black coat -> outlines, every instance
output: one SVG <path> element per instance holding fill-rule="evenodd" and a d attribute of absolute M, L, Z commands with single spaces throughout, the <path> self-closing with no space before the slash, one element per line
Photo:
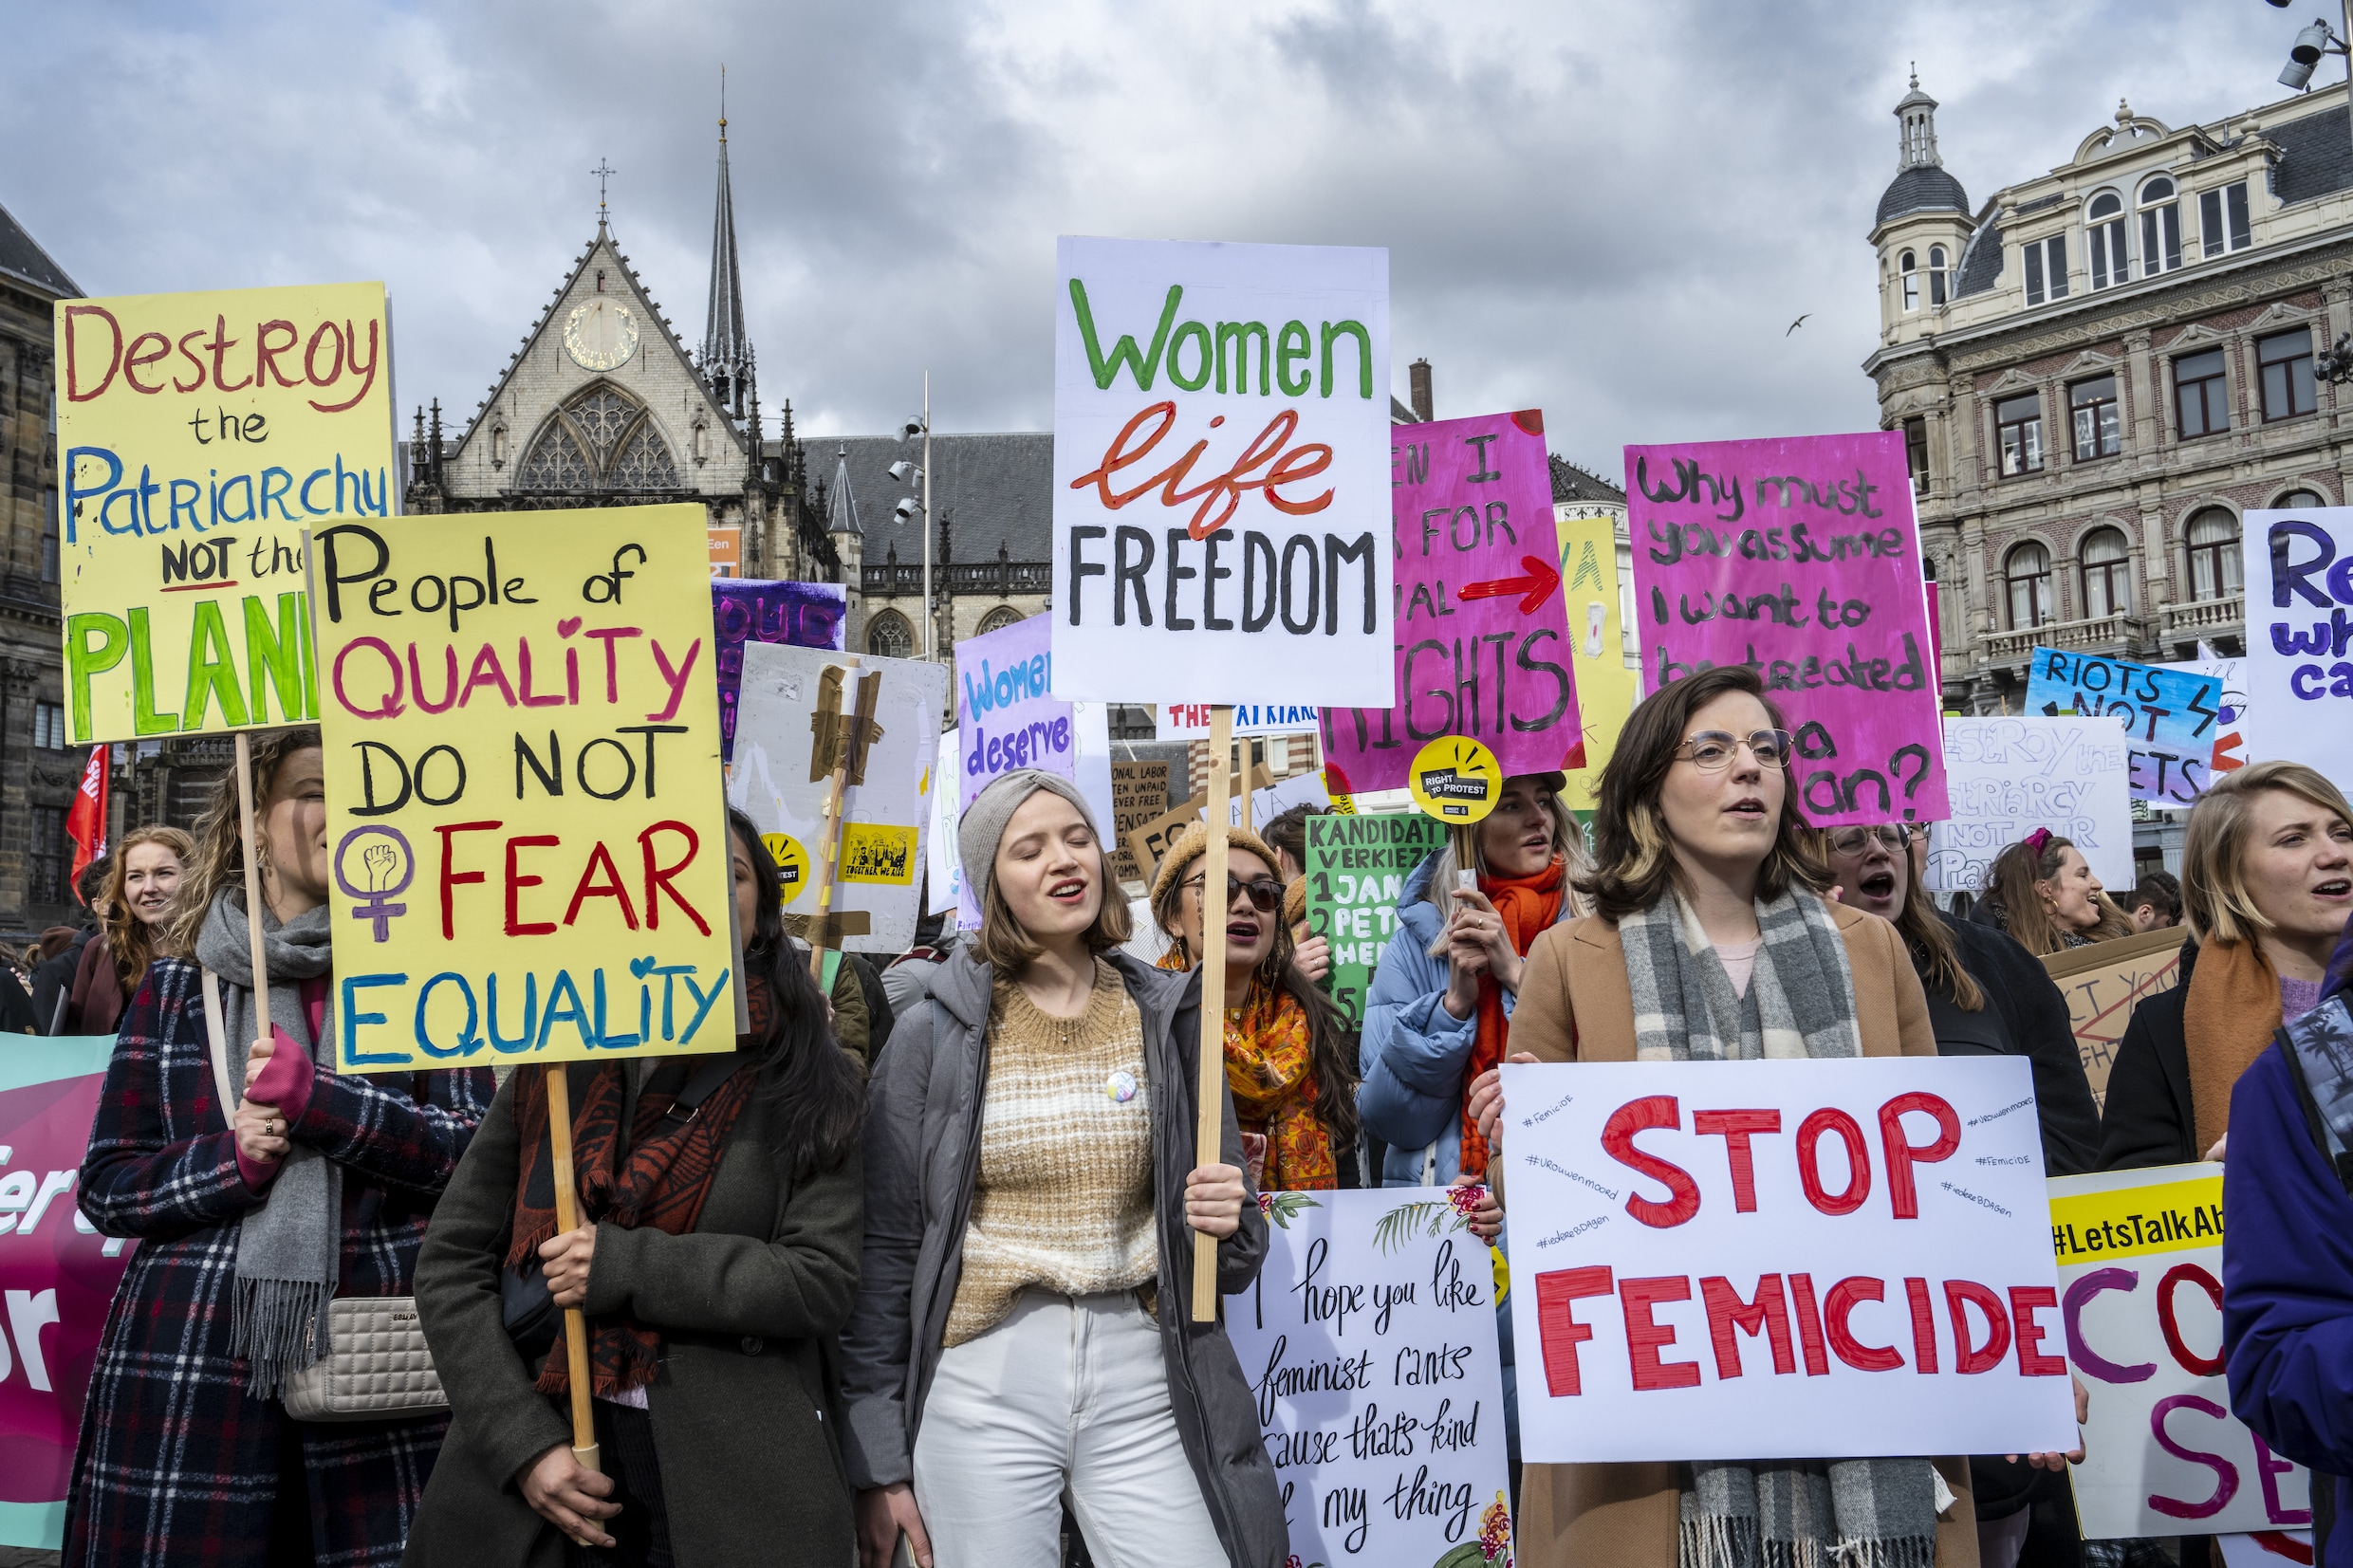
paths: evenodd
<path fill-rule="evenodd" d="M 2104 1104 L 2104 1119 L 2099 1169 L 2104 1171 L 2141 1169 L 2199 1161 L 2204 1153 L 2196 1148 L 2186 1045 L 2185 1009 L 2198 945 L 2191 938 L 2181 948 L 2177 984 L 2174 988 L 2143 998 L 2135 1007 L 2111 1069 Z"/>
<path fill-rule="evenodd" d="M 2077 1174 L 2093 1170 L 2101 1148 L 2101 1110 L 2086 1079 L 2066 999 L 2043 963 L 1992 924 L 1944 917 L 1964 968 L 1985 992 L 1986 1006 L 1974 1015 L 1958 1012 L 1948 996 L 1930 988 L 1930 1007 L 1941 1055 L 1997 1054 L 2026 1057 L 2031 1066 L 2047 1177 Z"/>
<path fill-rule="evenodd" d="M 0 965 L 0 1033 L 16 1034 L 36 1034 L 40 1032 L 31 1002 L 24 987 L 12 969 Z"/>
<path fill-rule="evenodd" d="M 95 928 L 83 928 L 65 950 L 34 967 L 30 1000 L 36 1032 L 45 1035 L 63 1033 L 61 1004 L 69 995 L 84 948 L 95 934 Z"/>

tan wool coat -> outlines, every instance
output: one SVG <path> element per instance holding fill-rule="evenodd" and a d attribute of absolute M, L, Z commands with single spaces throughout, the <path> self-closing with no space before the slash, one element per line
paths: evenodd
<path fill-rule="evenodd" d="M 1531 1568 L 1675 1568 L 1677 1555 L 1679 1465 L 1650 1463 L 1526 1466 L 1520 1500 L 1517 1561 Z M 1552 928 L 1540 935 L 1528 956 L 1508 1047 L 1549 1062 L 1623 1062 L 1635 1061 L 1635 1011 L 1618 927 L 1600 917 L 1584 917 Z M 1833 903 L 1829 908 L 1847 950 L 1864 1055 L 1937 1055 L 1923 989 L 1895 927 L 1879 917 Z M 1967 1458 L 1939 1456 L 1934 1462 L 1957 1500 L 1938 1522 L 1934 1568 L 1976 1568 L 1979 1559 Z"/>

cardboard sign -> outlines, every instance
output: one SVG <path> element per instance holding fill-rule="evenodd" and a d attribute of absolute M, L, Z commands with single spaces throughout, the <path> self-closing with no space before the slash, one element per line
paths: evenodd
<path fill-rule="evenodd" d="M 2288 757 L 2307 764 L 2334 780 L 2353 775 L 2353 508 L 2250 510 L 2242 523 L 2250 708 L 2248 762 Z"/>
<path fill-rule="evenodd" d="M 76 1187 L 115 1042 L 113 1037 L 9 1038 L 0 1060 L 0 1297 L 7 1304 L 0 1316 L 0 1546 L 59 1550 L 77 1436 L 105 1320 L 134 1242 L 101 1237 L 77 1208 Z"/>
<path fill-rule="evenodd" d="M 2068 1002 L 2072 1030 L 2090 1087 L 2103 1106 L 2105 1085 L 2133 1010 L 2144 997 L 2174 988 L 2179 982 L 2179 954 L 2188 933 L 2186 927 L 2175 926 L 2045 955 L 2042 961 Z"/>
<path fill-rule="evenodd" d="M 1502 1069 L 1522 1452 L 1530 1463 L 1813 1458 L 2066 1450 L 2076 1439 L 2029 1062 L 1981 1057 L 1504 1065 Z"/>
<path fill-rule="evenodd" d="M 1389 789 L 1406 784 L 1414 753 L 1443 736 L 1478 740 L 1496 756 L 1506 775 L 1554 771 L 1585 762 L 1553 524 L 1550 475 L 1541 411 L 1525 411 L 1396 428 L 1391 433 L 1392 536 L 1396 560 L 1396 704 L 1382 709 L 1325 707 L 1323 732 L 1326 766 L 1343 792 Z"/>
<path fill-rule="evenodd" d="M 1310 935 L 1325 936 L 1330 945 L 1332 964 L 1326 988 L 1351 1029 L 1362 1029 L 1364 997 L 1381 954 L 1398 927 L 1397 909 L 1406 878 L 1422 860 L 1446 846 L 1446 826 L 1418 813 L 1314 816 L 1306 819 L 1306 919 Z"/>
<path fill-rule="evenodd" d="M 390 516 L 394 468 L 388 332 L 382 285 L 372 283 L 57 302 L 56 310 L 61 507 L 59 550 L 67 727 L 74 745 L 278 726 L 321 716 L 305 590 L 304 532 L 341 519 Z"/>
<path fill-rule="evenodd" d="M 333 914 L 338 934 L 338 1071 L 401 1071 L 493 1060 L 545 1061 L 733 1048 L 732 878 L 718 765 L 719 736 L 703 507 L 684 505 L 406 518 L 391 528 L 342 523 L 313 535 Z"/>
<path fill-rule="evenodd" d="M 1148 875 L 1148 868 L 1139 864 L 1128 843 L 1129 834 L 1167 812 L 1170 764 L 1164 760 L 1112 763 L 1111 770 L 1113 797 L 1113 842 L 1118 846 L 1114 875 L 1122 881 L 1141 880 Z"/>
<path fill-rule="evenodd" d="M 2069 1471 L 2085 1540 L 2309 1527 L 2309 1471 L 2271 1453 L 2261 1438 L 2233 1416 L 2222 1360 L 2223 1172 L 2216 1163 L 2051 1179 L 2048 1184 L 2051 1235 L 2063 1293 L 2061 1314 L 2070 1363 L 2091 1391 L 2084 1433 L 2084 1462 Z"/>
<path fill-rule="evenodd" d="M 2211 781 L 2211 764 L 2218 736 L 2222 692 L 2220 682 L 2166 668 L 2036 646 L 2025 700 L 2027 713 L 2052 716 L 2072 712 L 2121 717 L 2130 747 L 2132 798 L 2168 805 L 2190 806 Z"/>
<path fill-rule="evenodd" d="M 939 715 L 947 701 L 945 665 L 863 655 L 851 674 L 844 655 L 763 643 L 746 648 L 737 756 L 728 774 L 729 800 L 753 819 L 786 874 L 782 892 L 787 916 L 813 916 L 817 909 L 815 860 L 821 852 L 832 768 L 812 766 L 813 745 L 827 667 L 843 670 L 838 712 L 854 713 L 858 680 L 871 672 L 881 675 L 876 720 L 879 730 L 863 759 L 863 781 L 847 784 L 843 797 L 843 857 L 830 908 L 843 926 L 842 940 L 824 944 L 855 951 L 897 953 L 912 946 L 926 862 L 922 839 L 931 820 Z"/>
<path fill-rule="evenodd" d="M 1624 662 L 1614 521 L 1605 513 L 1559 521 L 1555 524 L 1580 720 L 1584 737 L 1584 766 L 1569 769 L 1562 798 L 1573 810 L 1594 811 L 1601 773 L 1640 694 L 1638 673 Z"/>
<path fill-rule="evenodd" d="M 732 577 L 713 581 L 713 589 L 723 761 L 732 759 L 743 646 L 751 641 L 836 650 L 842 649 L 846 613 L 846 588 L 839 584 L 735 579 Z"/>
<path fill-rule="evenodd" d="M 1235 1354 L 1257 1397 L 1265 1446 L 1285 1503 L 1291 1561 L 1480 1568 L 1510 1561 L 1511 1534 L 1505 1416 L 1491 1252 L 1466 1227 L 1471 1197 L 1440 1189 L 1262 1193 L 1257 1201 L 1270 1222 L 1268 1258 L 1251 1288 L 1226 1301 L 1226 1319 Z"/>
<path fill-rule="evenodd" d="M 1053 532 L 1055 694 L 1111 702 L 1221 702 L 1261 697 L 1270 672 L 1283 673 L 1283 701 L 1386 707 L 1392 701 L 1391 560 L 1379 527 L 1387 511 L 1388 267 L 1385 249 L 1124 241 L 1064 236 L 1058 244 Z"/>
<path fill-rule="evenodd" d="M 2134 882 L 2128 748 L 2119 717 L 1948 717 L 1942 722 L 1951 818 L 1932 824 L 1923 886 L 1931 892 L 1979 891 L 1990 885 L 1992 864 L 2000 852 L 2041 826 L 2074 841 L 2104 886 L 2121 891 Z"/>
<path fill-rule="evenodd" d="M 1129 856 L 1141 870 L 1143 879 L 1148 882 L 1156 873 L 1160 858 L 1187 827 L 1204 819 L 1208 798 L 1205 792 L 1127 831 L 1121 841 Z M 1228 801 L 1231 825 L 1252 825 L 1243 820 L 1247 804 L 1254 802 L 1273 787 L 1273 782 L 1263 766 L 1254 766 L 1250 774 L 1250 793 L 1235 792 Z"/>
<path fill-rule="evenodd" d="M 1716 664 L 1742 663 L 1756 671 L 1796 737 L 1790 776 L 1809 821 L 1818 826 L 1944 819 L 1949 813 L 1938 730 L 1940 676 L 1928 625 L 1923 572 L 1901 434 L 1874 434 L 1625 448 L 1633 557 L 1645 691 Z"/>

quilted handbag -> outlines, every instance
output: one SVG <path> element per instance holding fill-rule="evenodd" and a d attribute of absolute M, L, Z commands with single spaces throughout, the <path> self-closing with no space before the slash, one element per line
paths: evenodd
<path fill-rule="evenodd" d="M 427 1347 L 414 1296 L 333 1299 L 328 1304 L 329 1342 L 326 1352 L 289 1378 L 281 1393 L 287 1414 L 305 1421 L 377 1420 L 426 1415 L 448 1411 L 449 1404 Z M 229 1078 L 226 1035 L 216 976 L 208 968 L 202 971 L 202 989 L 210 1052 L 216 1091 L 226 1115 L 238 1103 Z"/>

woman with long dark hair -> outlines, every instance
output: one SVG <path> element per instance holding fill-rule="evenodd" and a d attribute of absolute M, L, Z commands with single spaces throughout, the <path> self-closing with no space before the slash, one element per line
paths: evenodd
<path fill-rule="evenodd" d="M 1360 1187 L 1354 1159 L 1358 1132 L 1354 1044 L 1330 1000 L 1294 963 L 1294 934 L 1285 915 L 1275 850 L 1248 829 L 1230 829 L 1224 935 L 1227 946 L 1224 1004 L 1226 1068 L 1253 1183 L 1262 1191 Z M 1199 968 L 1204 952 L 1205 895 L 1201 863 L 1208 842 L 1207 825 L 1196 822 L 1170 847 L 1155 878 L 1152 906 L 1157 922 L 1172 942 L 1160 967 L 1186 972 Z"/>
<path fill-rule="evenodd" d="M 846 1561 L 852 1551 L 851 1516 L 821 1347 L 847 1318 L 859 1287 L 863 1075 L 833 1040 L 804 954 L 783 937 L 777 873 L 750 819 L 731 811 L 729 839 L 751 1030 L 732 1052 L 569 1065 L 581 1226 L 556 1232 L 544 1069 L 524 1067 L 501 1089 L 428 1234 L 417 1272 L 418 1309 L 454 1407 L 449 1447 L 418 1513 L 408 1559 L 417 1564 L 678 1564 Z M 585 1312 L 602 1474 L 583 1469 L 572 1455 L 562 1308 Z"/>
<path fill-rule="evenodd" d="M 110 1310 L 84 1411 L 69 1498 L 63 1561 L 83 1568 L 123 1562 L 394 1564 L 448 1427 L 446 1415 L 313 1424 L 287 1412 L 286 1385 L 324 1349 L 330 1299 L 406 1296 L 427 1223 L 493 1088 L 486 1067 L 361 1078 L 335 1071 L 325 784 L 319 731 L 306 727 L 263 733 L 252 745 L 253 823 L 269 986 L 270 1039 L 258 1039 L 245 895 L 242 815 L 233 768 L 213 786 L 177 904 L 171 956 L 155 960 L 123 1014 L 80 1182 L 79 1206 L 102 1233 L 140 1241 Z M 217 1012 L 232 1104 L 217 1091 L 209 1014 Z"/>

